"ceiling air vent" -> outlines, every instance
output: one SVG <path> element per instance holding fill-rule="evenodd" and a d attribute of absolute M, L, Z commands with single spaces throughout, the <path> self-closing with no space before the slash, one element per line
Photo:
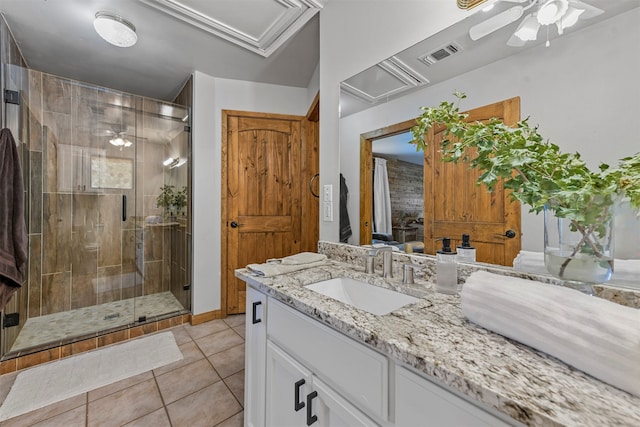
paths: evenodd
<path fill-rule="evenodd" d="M 418 59 L 422 62 L 429 66 L 430 66 L 462 50 L 461 48 L 453 43 L 451 43 L 439 49 L 438 49 L 431 53 L 419 57 Z"/>

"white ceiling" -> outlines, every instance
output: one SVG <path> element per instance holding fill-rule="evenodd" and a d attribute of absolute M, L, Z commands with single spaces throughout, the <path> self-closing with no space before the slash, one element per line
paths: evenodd
<path fill-rule="evenodd" d="M 529 42 L 524 47 L 509 47 L 507 42 L 522 20 L 520 19 L 475 42 L 469 37 L 469 29 L 474 25 L 484 21 L 491 17 L 521 4 L 529 4 L 529 0 L 503 0 L 495 2 L 495 8 L 484 13 L 481 6 L 462 21 L 408 48 L 344 81 L 341 86 L 341 96 L 340 101 L 341 117 L 345 117 L 379 104 L 391 101 L 408 93 L 443 81 L 481 67 L 545 42 L 546 34 L 542 28 L 539 32 L 537 41 Z M 640 0 L 584 0 L 584 2 L 603 10 L 602 14 L 587 20 L 580 20 L 572 27 L 564 31 L 565 35 L 579 31 L 593 24 L 640 6 Z M 444 48 L 450 55 L 439 61 L 434 58 Z M 560 37 L 554 27 L 548 34 L 553 47 L 553 39 Z"/>
<path fill-rule="evenodd" d="M 158 99 L 172 100 L 192 72 L 197 70 L 212 76 L 306 88 L 319 61 L 319 11 L 326 0 L 5 0 L 0 0 L 0 8 L 30 68 L 81 81 Z M 93 30 L 93 19 L 97 11 L 110 11 L 134 23 L 138 37 L 138 43 L 130 48 L 118 48 L 102 40 Z"/>

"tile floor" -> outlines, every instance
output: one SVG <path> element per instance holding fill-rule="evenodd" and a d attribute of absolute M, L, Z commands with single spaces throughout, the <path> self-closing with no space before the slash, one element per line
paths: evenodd
<path fill-rule="evenodd" d="M 140 316 L 151 318 L 162 315 L 181 311 L 185 309 L 170 291 L 107 303 L 52 314 L 29 318 L 9 351 L 14 352 L 25 349 L 70 338 L 77 337 L 132 323 Z"/>
<path fill-rule="evenodd" d="M 26 426 L 51 427 L 100 426 L 181 427 L 234 427 L 243 425 L 244 365 L 244 315 L 235 315 L 222 320 L 216 320 L 193 326 L 186 324 L 171 329 L 184 356 L 183 360 L 144 373 L 8 420 L 1 422 L 0 427 Z M 0 376 L 0 401 L 4 400 L 19 371 Z"/>

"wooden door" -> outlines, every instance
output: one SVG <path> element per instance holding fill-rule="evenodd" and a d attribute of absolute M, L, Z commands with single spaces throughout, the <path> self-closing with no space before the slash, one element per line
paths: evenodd
<path fill-rule="evenodd" d="M 302 188 L 301 150 L 305 132 L 304 117 L 233 111 L 223 111 L 223 190 L 222 259 L 223 273 L 221 290 L 223 315 L 245 312 L 245 283 L 234 276 L 234 270 L 252 263 L 261 263 L 270 258 L 278 258 L 300 252 L 302 248 L 302 223 L 301 208 Z"/>
<path fill-rule="evenodd" d="M 511 200 L 500 183 L 490 193 L 485 187 L 475 184 L 481 172 L 476 169 L 470 169 L 467 164 L 461 162 L 457 164 L 442 162 L 439 150 L 443 128 L 431 130 L 428 136 L 428 149 L 425 153 L 424 198 L 425 202 L 424 217 L 425 252 L 432 254 L 441 247 L 441 242 L 435 240 L 444 237 L 452 238 L 452 245 L 460 245 L 462 233 L 470 234 L 473 246 L 477 248 L 477 261 L 503 265 L 511 265 L 521 246 L 520 211 L 520 204 Z M 519 97 L 507 100 L 468 111 L 468 121 L 486 121 L 493 117 L 500 119 L 506 124 L 512 126 L 516 124 L 520 116 L 520 108 Z"/>
<path fill-rule="evenodd" d="M 462 233 L 470 234 L 472 243 L 477 249 L 477 261 L 510 266 L 520 249 L 521 241 L 521 228 L 520 203 L 511 201 L 500 184 L 490 193 L 483 187 L 475 185 L 479 172 L 471 169 L 464 163 L 443 163 L 438 149 L 440 145 L 442 129 L 434 129 L 428 137 L 428 148 L 425 152 L 424 167 L 424 233 L 425 253 L 434 254 L 441 243 L 434 240 L 443 237 L 450 237 L 454 246 L 460 244 Z M 374 140 L 410 131 L 415 124 L 413 119 L 362 134 L 361 138 L 360 211 L 360 244 L 371 244 L 372 199 L 372 173 L 373 167 L 372 144 Z M 492 117 L 500 119 L 508 125 L 514 126 L 520 118 L 520 101 L 517 97 L 469 111 L 468 121 L 487 120 Z M 510 238 L 506 236 L 508 230 L 512 230 L 514 237 Z"/>

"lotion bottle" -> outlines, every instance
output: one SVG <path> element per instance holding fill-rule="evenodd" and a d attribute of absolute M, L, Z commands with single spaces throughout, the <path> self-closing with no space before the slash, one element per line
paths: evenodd
<path fill-rule="evenodd" d="M 462 241 L 461 245 L 457 246 L 457 261 L 467 263 L 476 263 L 476 248 L 470 245 L 470 236 L 467 234 L 462 234 Z"/>
<path fill-rule="evenodd" d="M 442 238 L 442 249 L 436 252 L 436 279 L 435 290 L 438 292 L 448 294 L 455 294 L 458 292 L 457 273 L 456 253 L 451 250 L 450 238 L 444 237 L 446 238 Z"/>

